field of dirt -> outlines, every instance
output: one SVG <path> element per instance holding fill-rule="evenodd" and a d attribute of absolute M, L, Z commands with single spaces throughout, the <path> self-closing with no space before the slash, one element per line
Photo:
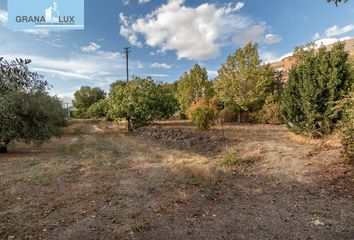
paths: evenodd
<path fill-rule="evenodd" d="M 302 138 L 289 133 L 284 126 L 254 125 L 229 125 L 206 132 L 199 132 L 186 121 L 162 122 L 128 133 L 115 124 L 98 121 L 75 121 L 71 122 L 63 137 L 41 146 L 16 143 L 10 146 L 9 153 L 0 155 L 0 239 L 149 239 L 326 239 L 335 240 L 354 239 L 354 170 L 340 160 L 340 147 L 334 136 L 323 141 Z"/>

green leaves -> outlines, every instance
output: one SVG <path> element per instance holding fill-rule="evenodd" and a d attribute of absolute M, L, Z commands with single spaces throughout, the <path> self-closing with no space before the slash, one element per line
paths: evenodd
<path fill-rule="evenodd" d="M 53 136 L 60 136 L 62 132 L 62 128 L 66 125 L 66 116 L 67 114 L 63 108 L 61 102 L 57 98 L 49 96 L 47 93 L 39 92 L 13 92 L 0 101 L 0 142 L 3 143 L 10 140 L 21 140 L 28 143 L 33 141 L 41 143 L 48 140 Z"/>
<path fill-rule="evenodd" d="M 77 110 L 78 117 L 84 118 L 88 117 L 87 112 L 90 107 L 95 103 L 99 102 L 100 100 L 105 99 L 105 92 L 99 88 L 98 87 L 94 88 L 84 86 L 79 89 L 81 90 L 76 91 L 74 95 L 75 99 L 73 102 L 73 105 Z"/>
<path fill-rule="evenodd" d="M 128 120 L 128 124 L 132 123 L 135 128 L 149 123 L 154 120 L 158 119 L 167 118 L 173 115 L 177 109 L 177 102 L 171 91 L 162 84 L 156 83 L 150 78 L 142 79 L 135 76 L 131 81 L 127 82 L 118 81 L 112 84 L 109 99 L 109 106 L 108 117 L 112 119 L 125 118 Z"/>
<path fill-rule="evenodd" d="M 27 65 L 31 62 L 30 60 L 16 59 L 10 62 L 0 59 L 0 145 L 6 145 L 12 140 L 16 140 L 28 142 L 43 142 L 50 139 L 53 136 L 60 136 L 62 128 L 66 123 L 66 113 L 62 107 L 61 101 L 55 97 L 52 97 L 45 91 L 49 89 L 48 83 L 44 81 L 42 76 L 34 72 L 29 71 Z"/>
<path fill-rule="evenodd" d="M 337 4 L 342 2 L 345 3 L 349 1 L 347 0 L 327 0 L 327 2 L 335 2 L 335 3 L 337 7 L 339 5 Z"/>
<path fill-rule="evenodd" d="M 215 89 L 219 98 L 224 104 L 225 106 L 244 111 L 248 111 L 250 109 L 257 108 L 264 102 L 266 95 L 266 90 L 271 83 L 275 73 L 269 65 L 261 65 L 261 61 L 259 57 L 257 44 L 249 43 L 242 49 L 237 49 L 233 55 L 228 56 L 227 60 L 221 67 L 218 73 L 219 73 L 215 83 Z"/>
<path fill-rule="evenodd" d="M 294 53 L 300 63 L 293 66 L 290 72 L 289 80 L 285 88 L 282 102 L 283 116 L 285 121 L 291 130 L 295 132 L 317 137 L 331 133 L 335 125 L 341 117 L 341 112 L 334 113 L 334 107 L 337 101 L 343 98 L 348 92 L 354 80 L 350 77 L 350 68 L 348 64 L 348 54 L 345 52 L 343 43 L 336 43 L 329 52 L 324 46 L 316 50 L 310 47 L 299 49 Z"/>
<path fill-rule="evenodd" d="M 208 76 L 206 68 L 202 68 L 197 63 L 188 73 L 184 73 L 177 82 L 177 87 L 176 96 L 178 100 L 180 106 L 180 110 L 181 114 L 186 115 L 188 110 L 191 105 L 197 101 L 202 98 L 208 98 L 212 97 L 213 93 L 212 86 L 212 82 L 208 80 Z"/>

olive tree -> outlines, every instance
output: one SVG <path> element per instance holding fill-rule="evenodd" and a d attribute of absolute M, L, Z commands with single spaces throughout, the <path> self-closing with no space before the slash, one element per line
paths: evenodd
<path fill-rule="evenodd" d="M 0 152 L 6 152 L 8 144 L 13 140 L 24 141 L 27 143 L 34 142 L 42 143 L 48 140 L 53 136 L 58 136 L 62 133 L 62 129 L 66 124 L 66 113 L 59 99 L 48 94 L 49 86 L 47 82 L 43 80 L 43 76 L 29 71 L 28 66 L 30 60 L 17 59 L 13 61 L 9 62 L 0 59 Z"/>

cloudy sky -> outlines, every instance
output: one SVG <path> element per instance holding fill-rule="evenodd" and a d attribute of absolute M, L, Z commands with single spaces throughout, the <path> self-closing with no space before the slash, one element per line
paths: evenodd
<path fill-rule="evenodd" d="M 11 31 L 7 29 L 7 0 L 0 0 L 0 56 L 4 56 L 8 59 L 19 57 L 32 59 L 31 69 L 43 74 L 53 86 L 52 92 L 70 101 L 74 91 L 83 85 L 100 87 L 107 90 L 112 82 L 118 79 L 125 79 L 125 61 L 122 52 L 124 47 L 132 46 L 130 75 L 151 76 L 157 80 L 171 82 L 178 79 L 180 75 L 197 63 L 207 68 L 210 78 L 214 78 L 220 65 L 237 47 L 241 47 L 250 40 L 260 43 L 260 53 L 264 62 L 274 61 L 292 51 L 294 47 L 312 41 L 328 43 L 354 36 L 354 1 L 338 7 L 323 0 L 245 0 L 241 1 L 207 0 L 85 0 L 85 30 L 50 31 L 46 30 Z"/>

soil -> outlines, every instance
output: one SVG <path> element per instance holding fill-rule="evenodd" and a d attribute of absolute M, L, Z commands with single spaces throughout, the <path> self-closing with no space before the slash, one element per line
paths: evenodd
<path fill-rule="evenodd" d="M 284 126 L 254 125 L 229 125 L 206 132 L 199 132 L 187 122 L 162 122 L 128 134 L 116 125 L 97 121 L 72 121 L 63 137 L 41 146 L 16 143 L 9 146 L 8 153 L 0 155 L 0 239 L 332 239 L 354 239 L 354 170 L 340 159 L 340 147 L 334 140 L 318 141 L 298 138 L 288 132 Z M 257 159 L 246 164 L 227 166 L 222 163 L 230 148 L 235 148 L 242 159 Z"/>

